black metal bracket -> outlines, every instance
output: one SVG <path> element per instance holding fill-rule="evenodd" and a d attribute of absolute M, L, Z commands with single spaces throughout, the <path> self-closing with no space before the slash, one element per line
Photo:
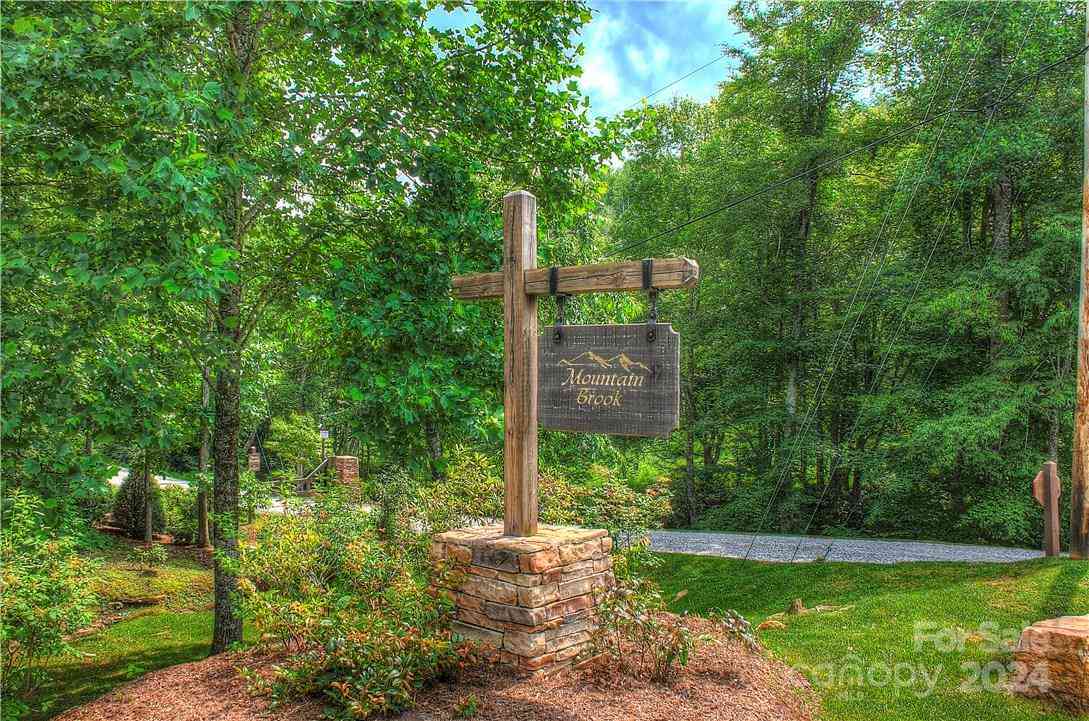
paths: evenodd
<path fill-rule="evenodd" d="M 555 298 L 556 306 L 556 320 L 553 333 L 553 342 L 559 344 L 562 340 L 562 333 L 561 326 L 565 324 L 565 307 L 568 294 L 557 293 L 558 283 L 558 266 L 552 266 L 549 270 L 549 294 Z"/>
<path fill-rule="evenodd" d="M 658 290 L 652 286 L 653 270 L 653 258 L 647 258 L 642 260 L 642 281 L 643 289 L 648 291 L 648 299 L 649 303 L 648 312 L 648 324 L 650 327 L 647 333 L 647 339 L 648 343 L 653 343 L 656 338 L 656 333 L 655 326 L 658 320 L 658 311 L 657 306 L 658 294 Z"/>

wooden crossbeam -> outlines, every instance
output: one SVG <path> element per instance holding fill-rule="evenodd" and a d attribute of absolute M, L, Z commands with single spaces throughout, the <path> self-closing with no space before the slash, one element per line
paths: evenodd
<path fill-rule="evenodd" d="M 643 265 L 641 260 L 580 266 L 562 266 L 557 269 L 557 293 L 570 295 L 597 292 L 639 291 L 643 289 Z M 652 287 L 662 290 L 696 287 L 699 279 L 699 266 L 695 261 L 681 257 L 677 258 L 654 259 L 651 280 Z M 479 300 L 504 298 L 504 275 L 501 271 L 454 277 L 452 284 L 453 297 L 460 300 Z M 524 294 L 532 296 L 550 295 L 548 268 L 524 269 Z"/>

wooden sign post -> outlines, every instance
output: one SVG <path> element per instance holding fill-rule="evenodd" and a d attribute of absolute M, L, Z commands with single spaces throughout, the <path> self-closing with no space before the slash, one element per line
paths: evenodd
<path fill-rule="evenodd" d="M 1061 487 L 1058 475 L 1056 462 L 1047 460 L 1033 481 L 1033 495 L 1038 504 L 1042 506 L 1044 514 L 1044 532 L 1043 549 L 1046 556 L 1060 556 L 1059 500 L 1061 492 Z"/>
<path fill-rule="evenodd" d="M 504 265 L 502 271 L 455 277 L 452 283 L 454 297 L 460 300 L 504 299 L 504 410 L 505 414 L 504 455 L 505 500 L 504 533 L 510 536 L 532 536 L 538 532 L 537 461 L 538 403 L 539 395 L 538 372 L 537 297 L 550 294 L 569 295 L 598 292 L 640 291 L 691 288 L 699 282 L 699 268 L 695 262 L 685 258 L 657 259 L 648 264 L 638 261 L 538 269 L 536 265 L 536 198 L 528 192 L 516 191 L 503 198 L 504 236 Z M 649 278 L 644 279 L 646 266 L 650 268 Z"/>

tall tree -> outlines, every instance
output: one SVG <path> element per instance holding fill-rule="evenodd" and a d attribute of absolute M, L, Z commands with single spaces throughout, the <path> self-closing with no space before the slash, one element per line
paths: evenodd
<path fill-rule="evenodd" d="M 216 607 L 212 649 L 219 652 L 241 638 L 241 619 L 233 603 L 238 519 L 238 458 L 243 354 L 267 312 L 324 272 L 347 228 L 375 222 L 390 206 L 408 202 L 412 174 L 423 151 L 438 139 L 463 154 L 493 159 L 511 178 L 542 189 L 563 188 L 583 174 L 599 141 L 584 133 L 585 105 L 570 81 L 577 71 L 573 31 L 590 16 L 580 3 L 528 4 L 380 3 L 117 5 L 106 3 L 67 5 L 10 4 L 5 6 L 6 114 L 8 147 L 21 162 L 5 166 L 4 175 L 68 200 L 41 225 L 22 225 L 20 243 L 44 244 L 64 259 L 83 252 L 92 268 L 82 285 L 107 284 L 126 273 L 140 279 L 129 288 L 155 299 L 149 307 L 174 328 L 181 345 L 214 376 L 212 445 Z M 470 23 L 441 30 L 429 21 L 432 13 L 473 10 Z M 64 227 L 81 234 L 78 248 L 64 247 Z"/>

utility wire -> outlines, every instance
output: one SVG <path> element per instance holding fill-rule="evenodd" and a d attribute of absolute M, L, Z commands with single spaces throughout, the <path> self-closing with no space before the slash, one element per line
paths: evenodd
<path fill-rule="evenodd" d="M 719 56 L 671 82 L 670 83 L 655 90 L 648 94 L 644 95 L 638 100 L 626 106 L 624 110 L 630 109 L 638 105 L 660 93 L 676 85 L 694 75 L 728 57 L 724 51 Z"/>
<path fill-rule="evenodd" d="M 745 555 L 747 560 L 787 476 L 793 468 L 794 456 L 814 421 L 828 387 L 824 382 L 834 376 L 841 358 L 836 356 L 841 339 L 848 341 L 854 336 L 873 291 L 882 273 L 887 256 L 887 247 L 882 254 L 880 263 L 875 273 L 861 310 L 856 314 L 849 333 L 845 339 L 843 334 L 853 307 L 875 257 L 894 207 L 890 204 L 871 248 L 837 335 L 830 351 L 828 361 L 824 364 L 815 394 L 815 400 L 809 405 L 801 426 L 793 436 L 790 452 L 781 462 L 780 473 L 775 489 L 758 526 L 751 539 Z M 916 180 L 900 223 L 906 215 L 913 201 L 923 174 L 915 173 Z M 893 197 L 899 193 L 909 176 L 909 169 L 905 168 L 898 181 Z M 963 77 L 951 104 L 955 106 L 967 81 L 968 72 Z M 938 80 L 938 89 L 942 84 L 951 60 L 946 60 L 942 65 Z M 941 137 L 940 132 L 932 144 L 931 150 L 927 158 L 927 167 L 932 160 Z M 957 34 L 957 39 L 963 32 L 969 8 L 966 5 Z M 935 91 L 926 110 L 928 116 L 938 96 Z M 989 29 L 997 10 L 997 5 L 989 18 L 984 33 Z M 973 66 L 978 58 L 973 58 Z"/>
<path fill-rule="evenodd" d="M 931 261 L 949 225 L 953 206 L 963 191 L 967 177 L 976 160 L 980 148 L 987 135 L 997 109 L 997 103 L 990 106 L 987 119 L 979 139 L 973 149 L 972 156 L 961 177 L 958 189 L 948 205 L 942 227 L 933 242 L 911 296 L 901 312 L 899 322 L 887 349 L 870 385 L 869 393 L 873 393 L 881 379 L 881 374 L 891 354 L 896 341 L 904 326 L 906 317 L 929 270 Z M 797 543 L 792 554 L 791 563 L 795 560 L 805 536 L 808 532 L 831 486 L 832 477 L 841 458 L 837 454 L 829 470 L 829 478 Z M 1017 51 L 1010 62 L 1011 72 L 1003 83 L 1000 93 L 1009 84 L 1012 74 L 1012 66 L 1020 56 L 1025 44 L 1038 10 L 1037 6 L 1023 36 Z M 847 436 L 848 445 L 854 436 L 860 424 L 862 416 L 860 412 Z M 825 558 L 830 553 L 835 543 L 833 538 L 825 552 Z"/>
<path fill-rule="evenodd" d="M 619 255 L 707 219 L 835 163 L 895 139 L 923 126 L 929 125 L 946 116 L 957 113 L 977 113 L 988 112 L 1010 98 L 1020 88 L 1015 88 L 1008 93 L 978 108 L 951 108 L 933 116 L 921 120 L 822 162 L 812 167 L 767 185 L 753 192 L 716 207 L 688 220 L 665 229 L 645 238 L 620 246 L 610 254 Z M 1047 64 L 1028 74 L 1017 79 L 1016 85 L 1020 86 L 1029 81 L 1037 78 L 1055 68 L 1081 56 L 1089 49 L 1087 45 L 1072 53 Z"/>

